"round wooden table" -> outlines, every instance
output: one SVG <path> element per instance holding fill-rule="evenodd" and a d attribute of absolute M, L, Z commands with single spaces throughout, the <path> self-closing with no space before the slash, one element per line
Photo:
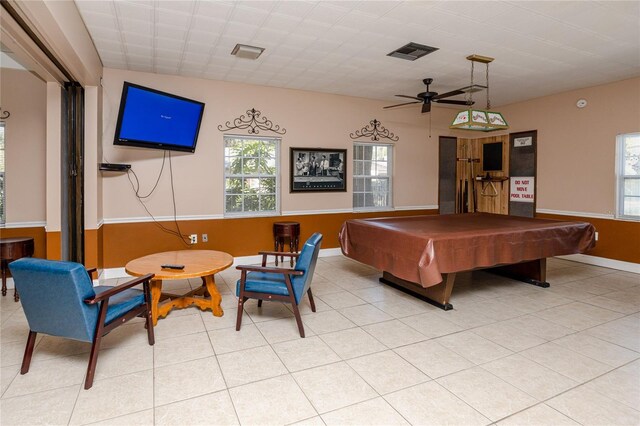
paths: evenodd
<path fill-rule="evenodd" d="M 296 252 L 297 254 L 298 250 L 300 231 L 300 222 L 275 222 L 273 225 L 273 231 L 275 251 L 284 251 L 285 240 L 289 238 L 289 248 L 291 253 Z M 276 267 L 278 264 L 278 256 L 276 256 L 275 263 Z M 293 258 L 291 258 L 290 262 L 293 267 Z"/>
<path fill-rule="evenodd" d="M 185 308 L 195 304 L 202 310 L 211 309 L 214 316 L 223 316 L 223 311 L 220 305 L 222 299 L 214 280 L 214 274 L 228 268 L 233 264 L 233 257 L 227 253 L 218 251 L 206 250 L 180 250 L 153 254 L 132 260 L 126 264 L 125 269 L 128 274 L 134 276 L 141 276 L 151 273 L 156 274 L 150 283 L 152 302 L 152 312 L 153 324 L 156 325 L 159 318 L 164 318 L 174 308 Z M 204 285 L 185 294 L 181 295 L 162 293 L 162 280 L 174 280 L 201 277 Z M 164 269 L 160 266 L 164 264 L 180 264 L 185 266 L 183 270 Z M 159 306 L 160 299 L 169 301 Z"/>
<path fill-rule="evenodd" d="M 0 238 L 0 256 L 1 262 L 0 266 L 2 275 L 2 296 L 5 296 L 7 292 L 7 288 L 6 284 L 8 265 L 11 261 L 19 259 L 23 257 L 31 257 L 34 253 L 34 238 L 30 237 L 11 237 L 9 238 Z M 14 283 L 14 301 L 16 302 L 20 299 Z"/>

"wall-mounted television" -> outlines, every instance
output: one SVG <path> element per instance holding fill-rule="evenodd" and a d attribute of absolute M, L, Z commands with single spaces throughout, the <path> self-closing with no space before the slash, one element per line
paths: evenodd
<path fill-rule="evenodd" d="M 196 145 L 204 109 L 204 103 L 172 94 L 130 83 L 125 81 L 122 94 L 114 140 L 114 145 L 118 145 L 190 152 L 194 152 Z"/>
<path fill-rule="evenodd" d="M 484 172 L 491 171 L 503 171 L 502 157 L 503 159 L 503 146 L 502 142 L 496 142 L 494 143 L 487 143 L 483 144 L 482 168 Z"/>

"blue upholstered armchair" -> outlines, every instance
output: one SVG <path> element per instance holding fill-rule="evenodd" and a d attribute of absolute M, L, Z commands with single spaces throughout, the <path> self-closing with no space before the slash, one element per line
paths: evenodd
<path fill-rule="evenodd" d="M 9 264 L 16 288 L 21 296 L 21 301 L 30 329 L 20 374 L 26 374 L 29 370 L 37 332 L 92 343 L 85 383 L 85 389 L 91 388 L 102 337 L 118 326 L 137 316 L 145 316 L 149 344 L 154 345 L 154 335 L 151 315 L 149 283 L 154 274 L 145 275 L 115 287 L 105 286 L 94 287 L 89 273 L 96 270 L 87 270 L 80 264 L 72 262 L 53 261 L 34 258 L 23 258 Z M 141 283 L 144 291 L 130 288 Z"/>
<path fill-rule="evenodd" d="M 313 313 L 316 310 L 310 285 L 312 280 L 323 236 L 319 233 L 314 233 L 304 244 L 300 253 L 261 252 L 262 257 L 262 266 L 246 265 L 236 266 L 242 271 L 241 278 L 237 283 L 238 309 L 236 330 L 240 330 L 244 304 L 248 298 L 258 299 L 258 306 L 262 305 L 262 300 L 277 300 L 291 303 L 301 337 L 305 337 L 304 330 L 298 306 L 304 295 L 308 294 Z M 271 267 L 265 266 L 268 255 L 282 255 L 297 258 L 295 269 Z"/>

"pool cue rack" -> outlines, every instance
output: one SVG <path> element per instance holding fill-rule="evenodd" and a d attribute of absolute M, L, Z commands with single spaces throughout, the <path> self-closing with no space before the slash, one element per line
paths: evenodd
<path fill-rule="evenodd" d="M 474 158 L 468 157 L 466 158 L 455 158 L 458 163 L 458 168 L 461 172 L 458 179 L 458 186 L 456 204 L 456 213 L 468 213 L 475 212 L 477 208 L 477 201 L 476 186 L 474 180 L 474 169 L 477 169 L 476 163 L 480 162 L 480 158 Z"/>
<path fill-rule="evenodd" d="M 509 135 L 504 135 L 472 139 L 458 138 L 456 154 L 456 213 L 463 213 L 482 212 L 504 214 L 509 214 L 509 180 L 508 176 L 509 166 Z M 502 141 L 502 170 L 484 171 L 483 166 L 483 144 L 491 144 Z"/>

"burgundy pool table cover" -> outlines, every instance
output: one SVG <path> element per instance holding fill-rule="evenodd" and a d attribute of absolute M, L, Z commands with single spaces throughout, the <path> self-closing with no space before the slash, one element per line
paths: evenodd
<path fill-rule="evenodd" d="M 589 223 L 530 218 L 483 213 L 397 217 L 347 220 L 343 225 L 339 235 L 342 252 L 348 257 L 390 273 L 399 278 L 429 287 L 438 284 L 443 280 L 441 273 L 450 273 L 544 258 L 585 252 L 595 246 L 595 228 Z"/>

